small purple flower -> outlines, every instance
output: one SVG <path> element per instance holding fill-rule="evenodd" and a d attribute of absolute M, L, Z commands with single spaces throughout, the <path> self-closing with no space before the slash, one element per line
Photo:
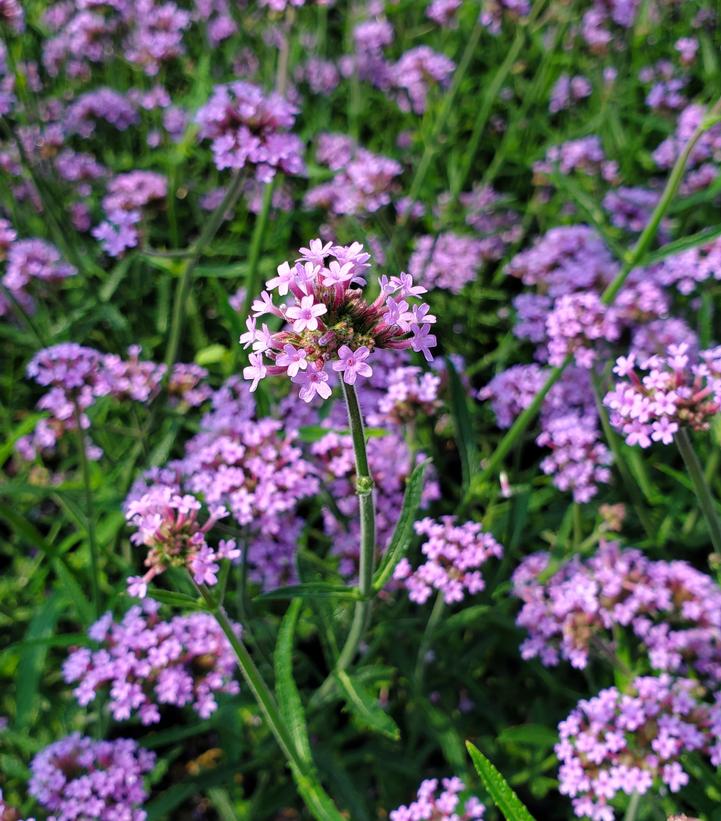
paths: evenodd
<path fill-rule="evenodd" d="M 347 345 L 342 345 L 338 351 L 339 361 L 333 362 L 333 369 L 343 373 L 343 379 L 346 384 L 353 385 L 355 384 L 357 376 L 370 377 L 372 374 L 372 369 L 365 361 L 368 357 L 370 353 L 367 347 L 361 346 L 355 350 L 351 350 Z"/>

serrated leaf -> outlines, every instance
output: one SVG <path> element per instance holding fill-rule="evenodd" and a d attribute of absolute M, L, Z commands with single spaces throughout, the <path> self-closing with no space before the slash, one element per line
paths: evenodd
<path fill-rule="evenodd" d="M 295 630 L 302 605 L 302 598 L 292 600 L 281 623 L 274 653 L 274 665 L 276 685 L 276 694 L 280 711 L 284 721 L 292 736 L 296 749 L 304 762 L 312 765 L 312 757 L 305 713 L 299 692 L 293 676 L 293 658 Z"/>
<path fill-rule="evenodd" d="M 342 600 L 358 600 L 361 596 L 356 589 L 343 585 L 321 582 L 310 582 L 302 584 L 282 587 L 256 596 L 253 601 L 265 601 L 284 600 L 298 598 L 328 598 Z"/>
<path fill-rule="evenodd" d="M 497 769 L 472 743 L 466 741 L 466 746 L 477 772 L 493 801 L 500 810 L 507 821 L 534 821 L 533 817 L 517 796 Z"/>
<path fill-rule="evenodd" d="M 363 725 L 385 737 L 395 741 L 400 740 L 400 730 L 395 722 L 380 706 L 375 698 L 370 693 L 358 680 L 351 677 L 344 671 L 339 671 L 335 675 L 352 715 Z"/>
<path fill-rule="evenodd" d="M 415 466 L 407 482 L 400 514 L 389 545 L 374 575 L 373 588 L 376 592 L 381 590 L 390 578 L 397 564 L 407 551 L 411 541 L 413 525 L 422 496 L 425 474 L 429 461 L 427 460 Z"/>

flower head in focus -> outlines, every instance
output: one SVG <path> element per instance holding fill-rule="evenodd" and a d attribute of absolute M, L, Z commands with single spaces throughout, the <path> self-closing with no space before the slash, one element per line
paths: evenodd
<path fill-rule="evenodd" d="M 436 345 L 436 337 L 429 332 L 436 318 L 429 313 L 428 305 L 414 301 L 427 289 L 416 285 L 409 274 L 380 278 L 380 292 L 372 303 L 364 298 L 365 275 L 370 257 L 359 243 L 343 247 L 316 239 L 300 250 L 301 255 L 294 265 L 284 262 L 277 269 L 277 275 L 266 282 L 267 288 L 253 304 L 253 316 L 246 319 L 247 331 L 239 339 L 244 347 L 253 349 L 243 377 L 251 382 L 252 391 L 265 376 L 284 374 L 300 387 L 300 398 L 309 403 L 317 394 L 323 398 L 330 396 L 329 371 L 339 372 L 347 385 L 354 385 L 359 377 L 367 378 L 373 374 L 371 362 L 374 349 L 412 349 L 423 354 L 429 362 L 432 358 L 430 349 Z M 283 320 L 283 329 L 272 333 L 267 323 L 258 324 L 258 319 L 267 315 Z M 286 300 L 277 305 L 269 291 L 274 291 Z"/>

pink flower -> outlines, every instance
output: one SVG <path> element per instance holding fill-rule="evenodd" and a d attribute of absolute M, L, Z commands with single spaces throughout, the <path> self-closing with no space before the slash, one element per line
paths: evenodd
<path fill-rule="evenodd" d="M 306 402 L 310 402 L 317 393 L 321 398 L 326 399 L 331 395 L 331 389 L 328 383 L 328 375 L 325 371 L 310 369 L 298 373 L 292 380 L 294 383 L 302 385 L 298 395 Z"/>
<path fill-rule="evenodd" d="M 297 349 L 287 343 L 283 348 L 283 352 L 278 355 L 276 359 L 276 364 L 283 367 L 287 367 L 287 374 L 292 378 L 301 370 L 306 370 L 308 363 L 306 357 L 306 351 L 303 349 Z"/>
<path fill-rule="evenodd" d="M 252 353 L 249 358 L 251 364 L 243 369 L 243 378 L 253 380 L 250 389 L 251 392 L 255 391 L 260 380 L 266 376 L 267 369 L 263 363 L 262 354 L 258 353 Z"/>
<path fill-rule="evenodd" d="M 295 305 L 288 308 L 286 314 L 289 319 L 294 320 L 293 325 L 293 332 L 300 333 L 305 330 L 316 331 L 319 326 L 318 317 L 327 313 L 327 308 L 324 304 L 314 303 L 314 298 L 311 294 L 301 298 L 299 306 Z"/>
<path fill-rule="evenodd" d="M 353 352 L 347 345 L 342 345 L 338 351 L 339 361 L 333 362 L 333 369 L 343 373 L 343 377 L 346 384 L 354 385 L 358 375 L 368 377 L 372 376 L 372 368 L 365 362 L 370 352 L 366 346 L 361 346 Z"/>
<path fill-rule="evenodd" d="M 410 327 L 413 334 L 413 338 L 411 342 L 412 349 L 416 352 L 422 353 L 427 361 L 432 361 L 433 357 L 429 349 L 435 346 L 437 341 L 435 335 L 430 334 L 430 328 L 428 324 L 419 325 L 413 322 Z"/>

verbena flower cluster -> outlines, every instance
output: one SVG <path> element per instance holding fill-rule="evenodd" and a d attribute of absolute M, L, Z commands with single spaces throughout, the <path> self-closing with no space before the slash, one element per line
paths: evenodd
<path fill-rule="evenodd" d="M 611 410 L 610 421 L 624 436 L 628 444 L 647 448 L 654 442 L 670 444 L 680 427 L 688 427 L 694 430 L 706 430 L 721 407 L 721 348 L 714 348 L 694 354 L 685 343 L 670 345 L 666 355 L 654 355 L 638 362 L 634 352 L 617 360 L 613 371 L 622 379 L 604 398 L 604 402 Z"/>
<path fill-rule="evenodd" d="M 150 472 L 134 488 L 126 504 L 128 517 L 139 526 L 136 541 L 151 547 L 145 583 L 165 566 L 165 560 L 185 566 L 206 583 L 213 583 L 219 558 L 239 558 L 241 548 L 236 546 L 237 540 L 220 540 L 214 548 L 208 542 L 215 521 L 233 522 L 244 542 L 243 553 L 249 565 L 251 579 L 266 587 L 275 587 L 295 580 L 294 558 L 302 521 L 295 511 L 300 501 L 317 493 L 319 486 L 315 468 L 303 455 L 297 441 L 297 429 L 270 418 L 255 419 L 244 386 L 234 377 L 212 396 L 212 408 L 201 420 L 199 433 L 186 442 L 184 456 Z M 208 508 L 211 517 L 200 524 L 201 502 Z"/>
<path fill-rule="evenodd" d="M 30 794 L 58 821 L 73 821 L 92 818 L 101 821 L 117 821 L 122 818 L 131 821 L 144 821 L 146 813 L 140 808 L 148 795 L 142 780 L 154 767 L 156 757 L 153 752 L 140 748 L 134 740 L 97 741 L 75 733 L 48 746 L 35 756 L 31 765 Z"/>
<path fill-rule="evenodd" d="M 513 574 L 513 593 L 524 603 L 516 623 L 529 633 L 520 648 L 523 658 L 539 658 L 544 665 L 555 666 L 563 659 L 576 668 L 586 668 L 592 656 L 604 658 L 614 655 L 620 630 L 627 649 L 631 640 L 640 660 L 655 670 L 697 677 L 710 685 L 721 683 L 721 589 L 709 576 L 680 561 L 650 560 L 637 549 L 621 549 L 618 542 L 602 542 L 596 554 L 587 560 L 576 555 L 556 568 L 548 553 L 536 553 L 523 560 Z"/>
<path fill-rule="evenodd" d="M 393 577 L 396 581 L 401 581 L 408 591 L 410 600 L 419 604 L 425 603 L 434 590 L 439 591 L 446 604 L 460 603 L 467 596 L 475 595 L 486 587 L 480 568 L 492 557 L 500 558 L 504 550 L 491 534 L 484 531 L 479 522 L 457 524 L 454 516 L 444 516 L 438 521 L 428 518 L 422 519 L 414 524 L 415 533 L 426 537 L 421 547 L 425 562 L 414 569 L 408 559 L 403 558 L 396 567 Z"/>
<path fill-rule="evenodd" d="M 259 181 L 269 182 L 279 170 L 291 175 L 304 172 L 303 145 L 299 137 L 289 132 L 294 124 L 298 109 L 277 93 L 265 94 L 259 87 L 247 82 L 239 81 L 224 85 L 216 86 L 208 102 L 198 111 L 196 119 L 200 127 L 199 137 L 211 140 L 214 161 L 217 168 L 238 170 L 250 165 Z"/>
<path fill-rule="evenodd" d="M 411 804 L 398 807 L 389 814 L 390 821 L 416 821 L 416 819 L 429 819 L 429 821 L 468 821 L 484 818 L 485 808 L 476 796 L 465 796 L 467 791 L 464 783 L 458 776 L 440 779 L 426 779 L 419 786 L 416 798 Z"/>
<path fill-rule="evenodd" d="M 8 220 L 0 218 L 0 263 L 5 262 L 5 270 L 1 282 L 11 296 L 10 300 L 0 291 L 0 317 L 13 315 L 19 320 L 15 308 L 15 301 L 22 311 L 33 314 L 35 310 L 35 301 L 32 294 L 42 295 L 49 285 L 56 285 L 69 277 L 76 275 L 77 271 L 73 266 L 64 261 L 58 249 L 48 242 L 37 238 L 25 240 L 17 240 L 17 234 Z"/>
<path fill-rule="evenodd" d="M 435 319 L 426 303 L 409 303 L 427 290 L 406 274 L 380 278 L 380 292 L 371 304 L 364 298 L 365 274 L 370 267 L 370 256 L 358 242 L 347 247 L 316 239 L 300 250 L 301 257 L 292 267 L 287 261 L 278 266 L 277 276 L 266 282 L 266 286 L 288 300 L 277 306 L 267 290 L 253 303 L 253 316 L 247 319 L 247 332 L 240 338 L 245 348 L 252 348 L 250 363 L 243 371 L 244 378 L 251 381 L 251 391 L 255 390 L 260 380 L 269 375 L 285 375 L 300 386 L 299 397 L 308 403 L 317 395 L 324 399 L 330 397 L 329 368 L 341 374 L 345 384 L 354 385 L 358 377 L 371 377 L 373 366 L 367 361 L 375 349 L 412 349 L 423 354 L 427 360 L 433 359 L 430 349 L 436 345 L 436 338 L 430 331 Z M 266 323 L 257 328 L 257 318 L 266 315 L 279 318 L 284 322 L 283 329 L 272 334 Z"/>
<path fill-rule="evenodd" d="M 36 405 L 49 415 L 38 422 L 32 433 L 22 437 L 16 443 L 16 450 L 24 459 L 31 460 L 40 454 L 48 456 L 54 452 L 60 439 L 68 431 L 76 430 L 78 425 L 85 432 L 92 426 L 87 412 L 100 397 L 110 396 L 120 400 L 148 403 L 157 397 L 166 372 L 165 365 L 139 359 L 140 349 L 136 346 L 130 346 L 127 361 L 114 354 L 102 354 L 97 350 L 73 343 L 62 343 L 40 350 L 27 365 L 27 374 L 40 385 L 49 389 Z M 167 382 L 167 390 L 172 402 L 189 406 L 198 406 L 208 398 L 210 391 L 203 381 L 207 374 L 206 370 L 194 364 L 176 363 Z M 95 444 L 87 443 L 88 458 L 99 459 L 102 452 Z"/>
<path fill-rule="evenodd" d="M 689 782 L 690 777 L 684 766 L 684 756 L 695 751 L 708 758 L 713 766 L 721 764 L 721 704 L 716 700 L 711 705 L 704 701 L 705 689 L 692 679 L 675 679 L 667 675 L 657 677 L 639 677 L 633 680 L 625 692 L 613 687 L 603 690 L 592 699 L 584 699 L 559 726 L 560 741 L 554 749 L 561 763 L 559 775 L 561 793 L 571 796 L 575 815 L 598 821 L 614 821 L 616 815 L 610 803 L 618 795 L 643 795 L 662 784 L 674 794 Z"/>
<path fill-rule="evenodd" d="M 109 692 L 108 707 L 115 721 L 128 720 L 136 714 L 144 725 L 160 722 L 162 706 L 190 707 L 202 718 L 208 718 L 217 708 L 216 696 L 220 693 L 236 694 L 240 689 L 233 679 L 235 660 L 227 639 L 212 616 L 202 613 L 174 617 L 168 621 L 161 620 L 158 614 L 159 604 L 146 599 L 141 606 L 132 607 L 119 622 L 113 621 L 112 613 L 107 613 L 89 629 L 88 636 L 101 647 L 97 650 L 81 647 L 71 652 L 63 666 L 63 675 L 66 682 L 76 684 L 74 693 L 81 707 L 90 704 L 107 688 Z"/>
<path fill-rule="evenodd" d="M 318 136 L 316 154 L 318 162 L 327 165 L 335 174 L 331 180 L 310 188 L 303 199 L 308 208 L 324 209 L 337 216 L 346 215 L 361 216 L 375 212 L 391 203 L 393 193 L 397 190 L 397 179 L 402 172 L 402 166 L 396 160 L 369 151 L 357 145 L 354 140 L 346 135 L 325 133 Z"/>

